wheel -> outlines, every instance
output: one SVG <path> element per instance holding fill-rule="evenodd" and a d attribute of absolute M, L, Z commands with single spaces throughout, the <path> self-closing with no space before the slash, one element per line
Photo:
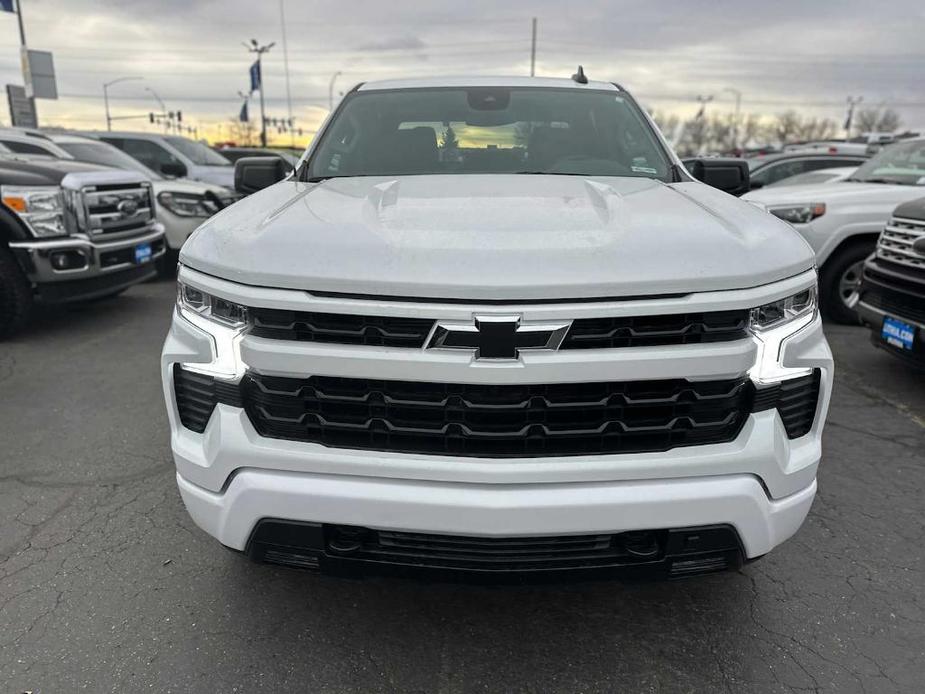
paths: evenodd
<path fill-rule="evenodd" d="M 19 329 L 27 320 L 31 312 L 33 303 L 33 293 L 32 288 L 15 259 L 7 248 L 0 246 L 0 339 L 11 335 Z"/>
<path fill-rule="evenodd" d="M 820 280 L 820 300 L 823 316 L 835 322 L 845 324 L 857 324 L 861 321 L 856 311 L 864 261 L 874 251 L 876 241 L 857 242 L 841 247 L 830 257 L 822 268 Z"/>

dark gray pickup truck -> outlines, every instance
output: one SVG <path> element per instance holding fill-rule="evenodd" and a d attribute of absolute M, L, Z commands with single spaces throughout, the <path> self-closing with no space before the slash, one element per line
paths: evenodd
<path fill-rule="evenodd" d="M 92 299 L 117 294 L 129 286 L 146 280 L 156 274 L 154 260 L 164 253 L 163 227 L 156 220 L 150 183 L 137 173 L 70 161 L 0 156 L 0 324 L 0 338 L 10 335 L 25 323 L 35 302 L 62 303 Z"/>

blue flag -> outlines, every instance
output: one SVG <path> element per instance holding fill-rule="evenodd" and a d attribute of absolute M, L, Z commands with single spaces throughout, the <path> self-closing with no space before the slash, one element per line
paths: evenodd
<path fill-rule="evenodd" d="M 260 62 L 256 61 L 250 68 L 251 92 L 261 89 L 261 83 L 262 85 Z"/>
<path fill-rule="evenodd" d="M 13 5 L 13 0 L 0 0 L 0 10 L 7 12 L 15 12 Z"/>
<path fill-rule="evenodd" d="M 239 116 L 239 122 L 249 122 L 248 106 L 248 102 L 244 101 L 241 108 Z"/>

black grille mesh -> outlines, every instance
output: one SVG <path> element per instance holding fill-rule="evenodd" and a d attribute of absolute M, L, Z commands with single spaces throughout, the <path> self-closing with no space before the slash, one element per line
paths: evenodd
<path fill-rule="evenodd" d="M 592 349 L 646 346 L 690 344 L 737 340 L 747 336 L 748 310 L 725 311 L 614 318 L 576 319 L 560 349 Z M 343 344 L 416 348 L 422 348 L 434 323 L 434 319 L 373 316 L 294 311 L 251 307 L 250 312 L 254 322 L 252 334 L 263 338 Z"/>
<path fill-rule="evenodd" d="M 747 336 L 748 310 L 611 318 L 580 319 L 574 321 L 560 349 L 592 349 L 706 343 L 741 339 Z"/>
<path fill-rule="evenodd" d="M 184 369 L 178 364 L 174 364 L 174 391 L 181 423 L 187 428 L 198 433 L 204 432 L 215 406 L 219 402 L 238 406 L 242 405 L 239 394 L 239 387 L 235 384 L 230 384 L 217 381 L 211 376 L 197 373 Z"/>
<path fill-rule="evenodd" d="M 746 379 L 694 383 L 683 380 L 537 385 L 468 385 L 321 377 L 300 379 L 247 375 L 242 383 L 243 404 L 258 433 L 268 437 L 319 443 L 331 447 L 487 457 L 576 455 L 581 454 L 662 451 L 681 446 L 723 442 L 735 439 L 752 407 L 753 387 Z"/>
<path fill-rule="evenodd" d="M 260 337 L 289 340 L 357 345 L 422 348 L 434 322 L 428 319 L 305 312 L 260 308 L 251 308 L 250 313 L 254 322 L 251 334 Z"/>

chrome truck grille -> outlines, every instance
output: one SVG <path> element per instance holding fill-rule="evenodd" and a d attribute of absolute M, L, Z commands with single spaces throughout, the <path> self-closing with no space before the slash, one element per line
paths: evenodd
<path fill-rule="evenodd" d="M 925 237 L 925 221 L 902 218 L 892 218 L 879 237 L 876 253 L 877 258 L 892 263 L 915 268 L 925 268 L 925 256 L 920 254 L 913 248 L 913 244 L 919 239 Z"/>
<path fill-rule="evenodd" d="M 92 236 L 104 235 L 108 236 L 129 235 L 147 228 L 155 218 L 152 192 L 150 184 L 143 182 L 137 183 L 123 183 L 103 184 L 86 186 L 81 189 L 84 211 L 85 231 Z"/>

